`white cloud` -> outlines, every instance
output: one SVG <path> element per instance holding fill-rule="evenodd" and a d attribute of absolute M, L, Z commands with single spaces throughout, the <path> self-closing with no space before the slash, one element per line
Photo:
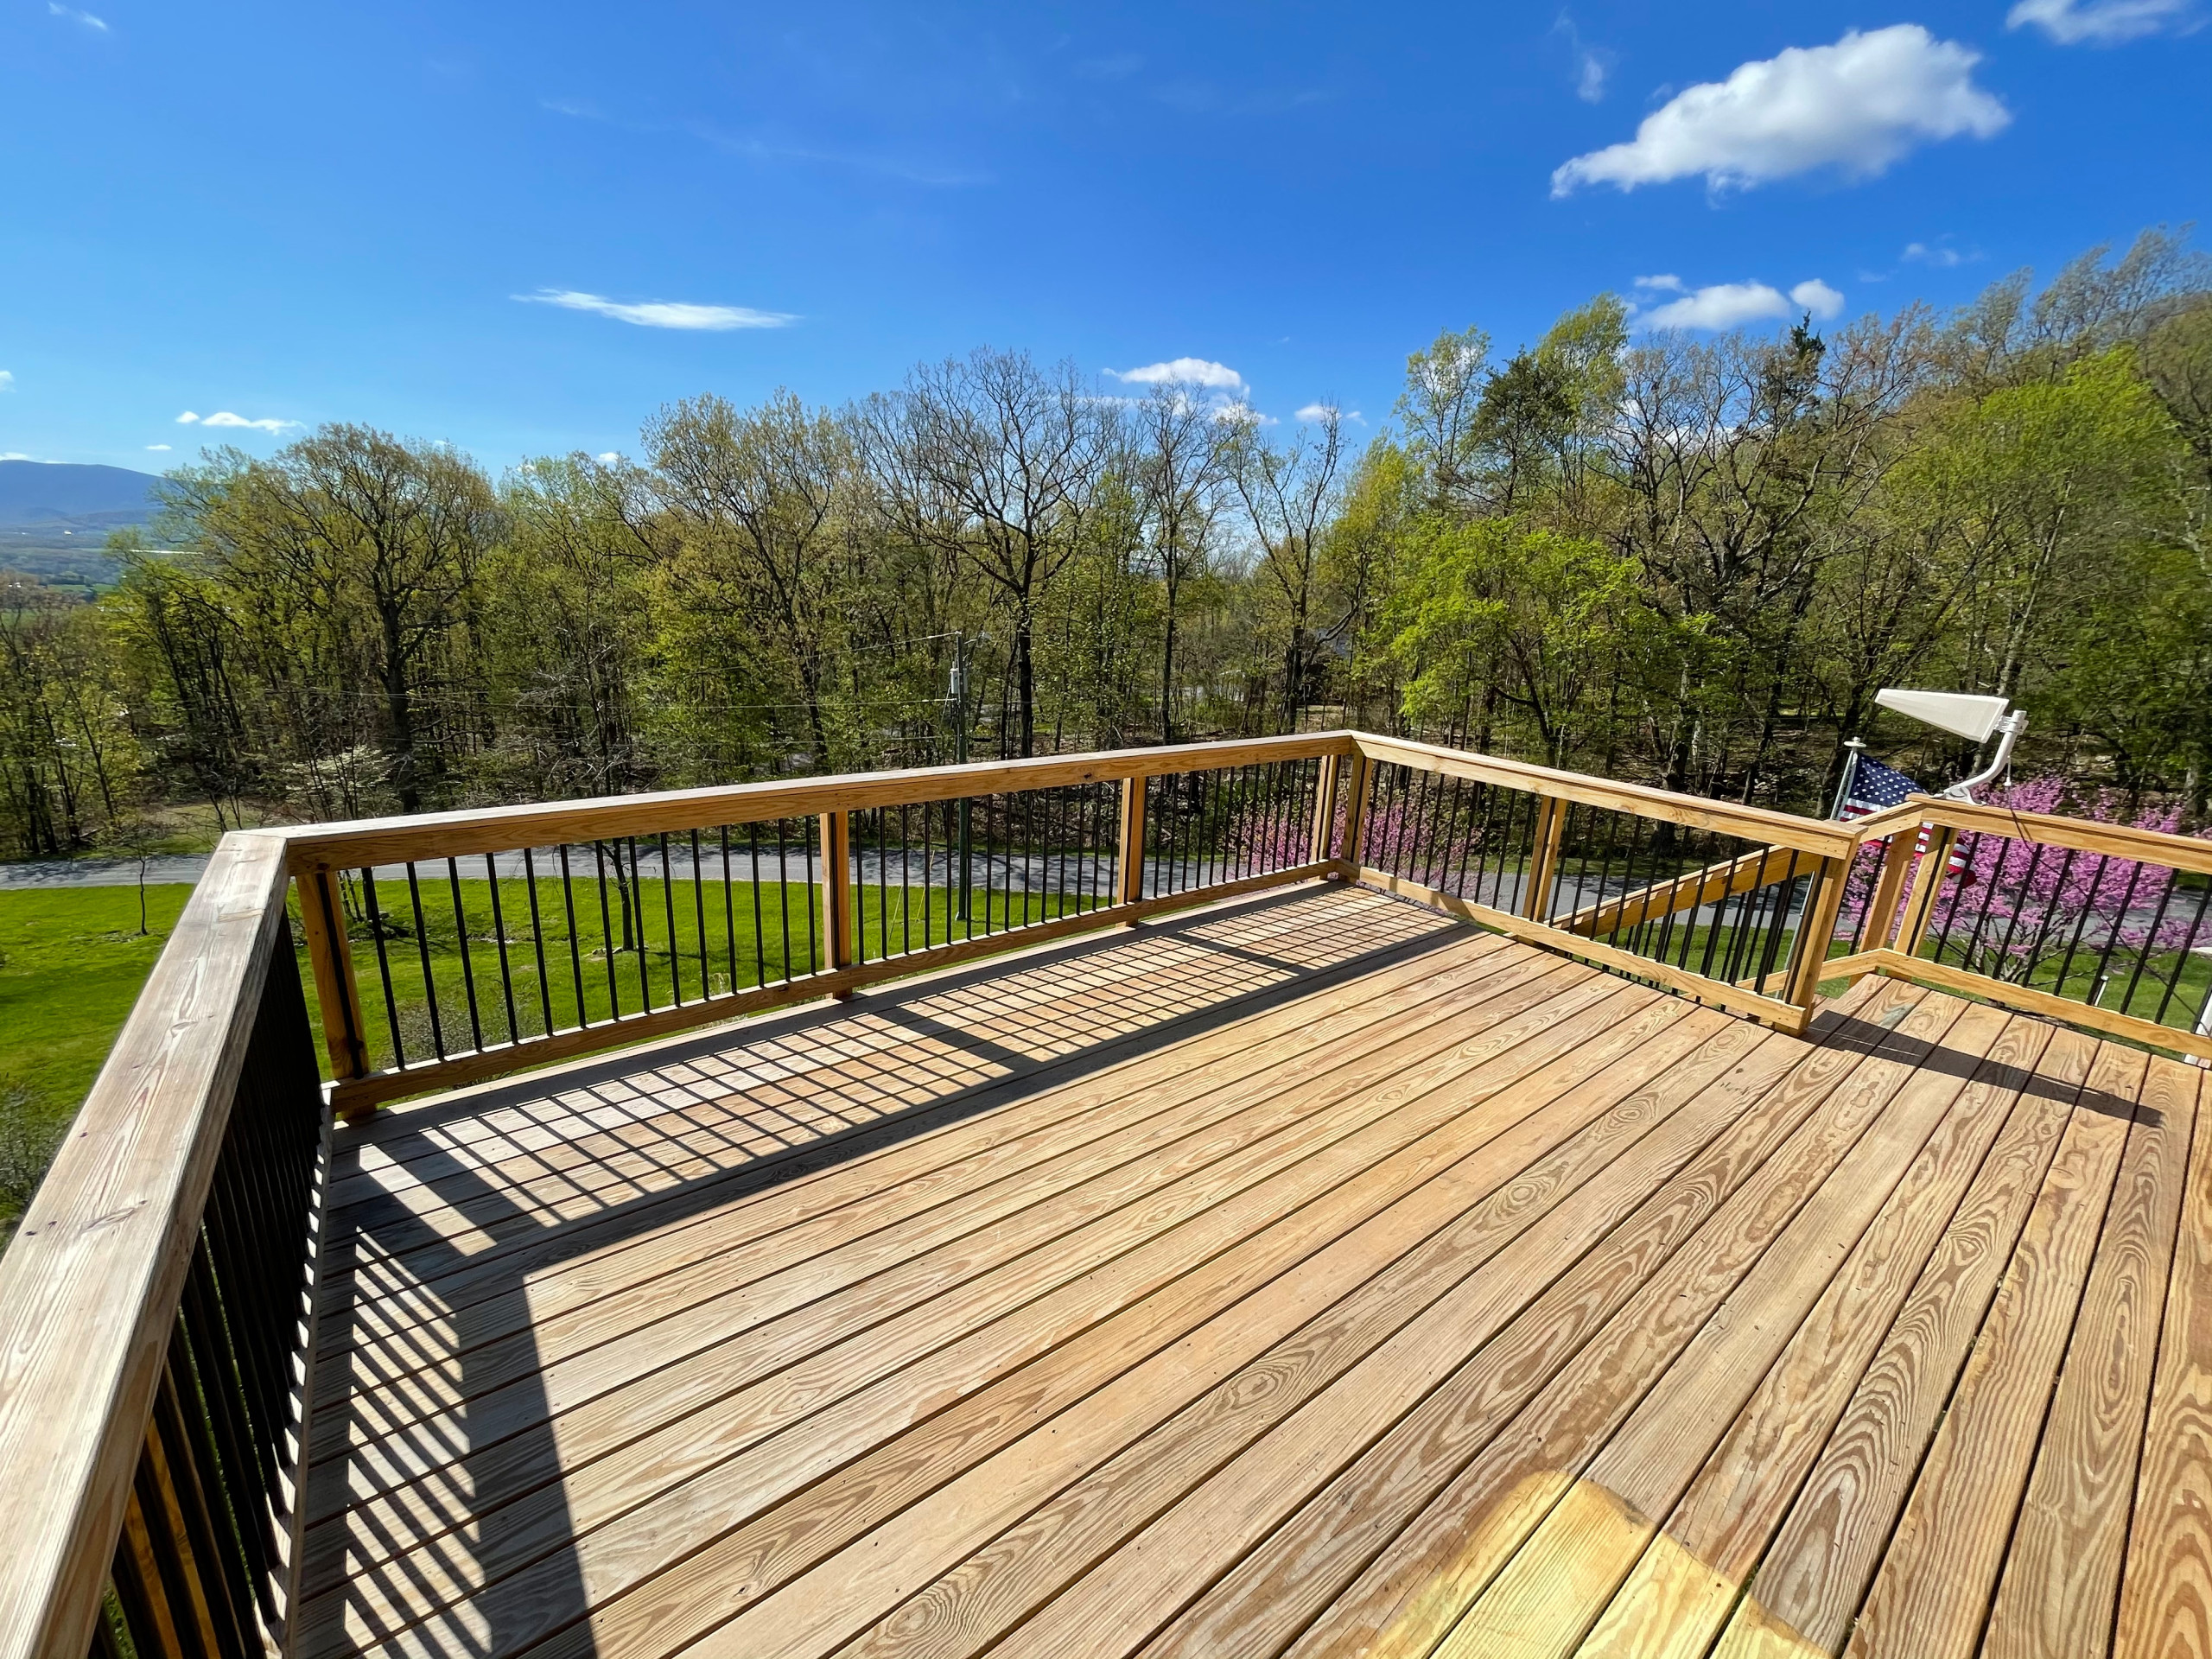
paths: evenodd
<path fill-rule="evenodd" d="M 2094 43 L 2107 46 L 2189 25 L 2192 0 L 2018 0 L 2007 15 L 2007 28 L 2015 29 L 2034 25 L 2059 44 Z"/>
<path fill-rule="evenodd" d="M 225 410 L 203 416 L 187 410 L 175 417 L 178 424 L 200 424 L 211 428 L 262 430 L 272 434 L 302 424 L 299 422 L 277 419 L 273 417 L 249 418 Z"/>
<path fill-rule="evenodd" d="M 1907 245 L 1900 257 L 1904 262 L 1925 264 L 1938 269 L 1951 269 L 1968 262 L 1980 255 L 1962 251 L 1941 241 L 1932 245 L 1916 241 Z"/>
<path fill-rule="evenodd" d="M 1123 371 L 1106 370 L 1107 373 L 1126 384 L 1149 385 L 1174 385 L 1199 386 L 1242 397 L 1247 385 L 1240 373 L 1221 363 L 1192 357 L 1183 357 Z"/>
<path fill-rule="evenodd" d="M 546 289 L 533 294 L 510 296 L 518 302 L 544 304 L 587 312 L 637 326 L 681 330 L 717 331 L 782 327 L 798 320 L 794 315 L 759 310 L 747 307 L 673 302 L 620 302 L 601 296 L 579 291 Z"/>
<path fill-rule="evenodd" d="M 1772 59 L 1743 63 L 1723 82 L 1694 86 L 1643 119 L 1634 139 L 1570 159 L 1553 174 L 1553 195 L 1565 196 L 1581 185 L 1612 183 L 1621 190 L 1702 174 L 1711 188 L 1747 187 L 1830 166 L 1856 178 L 1877 175 L 1921 143 L 1966 135 L 1988 138 L 2012 118 L 2001 103 L 1971 80 L 1980 54 L 1958 43 L 1937 41 L 1918 24 L 1900 24 L 1870 32 L 1848 31 L 1833 46 L 1787 48 Z"/>
<path fill-rule="evenodd" d="M 0 452 L 0 461 L 25 461 L 35 460 L 35 457 L 22 452 Z"/>
<path fill-rule="evenodd" d="M 4 371 L 0 371 L 0 391 L 12 390 L 14 378 L 11 372 Z"/>
<path fill-rule="evenodd" d="M 1576 96 L 1583 101 L 1593 104 L 1603 101 L 1610 73 L 1615 60 L 1614 54 L 1604 48 L 1592 47 L 1586 43 L 1571 17 L 1562 13 L 1554 24 L 1554 32 L 1564 36 L 1574 60 Z"/>
<path fill-rule="evenodd" d="M 1280 423 L 1276 417 L 1266 415 L 1253 408 L 1249 402 L 1242 398 L 1221 404 L 1214 410 L 1213 418 L 1219 423 L 1255 427 L 1274 426 Z"/>
<path fill-rule="evenodd" d="M 1794 305 L 1819 320 L 1829 320 L 1840 315 L 1845 304 L 1845 296 L 1820 279 L 1813 278 L 1792 286 L 1789 295 Z"/>
<path fill-rule="evenodd" d="M 595 458 L 601 465 L 613 466 L 621 459 L 619 452 L 609 451 L 600 453 Z"/>
<path fill-rule="evenodd" d="M 148 452 L 169 452 L 172 446 L 167 443 L 153 443 L 144 447 Z"/>
<path fill-rule="evenodd" d="M 109 25 L 105 20 L 91 13 L 60 3 L 56 0 L 49 0 L 48 10 L 50 15 L 73 20 L 98 32 L 109 32 Z"/>
<path fill-rule="evenodd" d="M 1710 285 L 1686 291 L 1678 278 L 1637 278 L 1638 286 L 1677 294 L 1679 297 L 1637 315 L 1637 327 L 1648 330 L 1681 328 L 1723 331 L 1764 320 L 1780 320 L 1806 312 L 1823 321 L 1840 314 L 1845 296 L 1816 277 L 1797 283 L 1786 294 L 1769 284 L 1757 281 Z"/>

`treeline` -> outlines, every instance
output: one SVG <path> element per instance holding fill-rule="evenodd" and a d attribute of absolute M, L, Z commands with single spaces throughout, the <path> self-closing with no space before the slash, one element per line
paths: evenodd
<path fill-rule="evenodd" d="M 1336 412 L 1285 427 L 1195 385 L 1110 397 L 1072 368 L 991 350 L 915 370 L 900 387 L 832 411 L 780 393 L 749 410 L 710 395 L 670 405 L 645 424 L 638 460 L 545 459 L 496 480 L 463 454 L 354 426 L 329 425 L 264 461 L 224 450 L 171 474 L 152 545 L 122 537 L 123 579 L 94 603 L 0 578 L 0 840 L 30 855 L 131 843 L 166 804 L 210 802 L 224 823 L 418 810 L 950 760 L 957 750 L 1003 756 L 1356 722 L 1697 792 L 1818 811 L 1885 683 L 1997 693 L 2032 711 L 2025 765 L 2205 811 L 2212 730 L 2212 281 L 2177 237 L 2152 231 L 2117 260 L 2093 250 L 2040 289 L 2017 275 L 1949 318 L 1916 304 L 1820 334 L 1808 320 L 1776 337 L 1639 334 L 1621 301 L 1602 295 L 1509 355 L 1473 328 L 1414 353 L 1395 421 L 1363 442 Z M 1933 777 L 1964 763 L 1929 734 L 1883 726 L 1875 749 Z"/>

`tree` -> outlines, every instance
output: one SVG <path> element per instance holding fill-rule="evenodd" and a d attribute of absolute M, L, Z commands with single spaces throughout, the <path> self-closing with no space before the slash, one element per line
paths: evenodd
<path fill-rule="evenodd" d="M 1464 721 L 1471 701 L 1492 690 L 1526 724 L 1542 760 L 1557 766 L 1589 741 L 1603 706 L 1597 695 L 1630 635 L 1638 571 L 1634 562 L 1597 542 L 1501 518 L 1432 525 L 1433 542 L 1421 554 L 1392 609 L 1393 651 L 1406 677 L 1406 713 L 1414 721 Z"/>
<path fill-rule="evenodd" d="M 489 482 L 472 462 L 442 445 L 405 442 L 366 427 L 331 423 L 262 462 L 232 454 L 176 478 L 168 500 L 202 568 L 219 575 L 234 604 L 255 615 L 267 670 L 282 675 L 295 647 L 310 642 L 314 666 L 330 677 L 297 685 L 315 702 L 362 672 L 382 693 L 381 745 L 391 759 L 387 779 L 403 812 L 420 810 L 427 786 L 435 787 L 443 756 L 424 751 L 418 702 L 448 637 L 467 623 L 480 563 L 503 532 L 498 503 Z M 334 753 L 327 731 L 308 734 L 308 765 Z"/>
<path fill-rule="evenodd" d="M 1207 402 L 1198 388 L 1166 385 L 1157 387 L 1132 415 L 1131 464 L 1141 499 L 1148 563 L 1162 589 L 1163 617 L 1159 667 L 1160 740 L 1172 745 L 1176 740 L 1178 626 L 1188 587 L 1209 575 L 1214 540 L 1224 503 L 1230 429 L 1220 411 Z"/>
<path fill-rule="evenodd" d="M 1275 602 L 1281 640 L 1281 711 L 1287 729 L 1295 730 L 1318 677 L 1324 630 L 1319 613 L 1322 551 L 1326 532 L 1340 501 L 1344 452 L 1341 414 L 1333 405 L 1324 404 L 1315 423 L 1301 423 L 1287 443 L 1279 448 L 1266 442 L 1258 421 L 1247 416 L 1232 421 L 1229 469 L 1260 550 L 1260 565 Z"/>
<path fill-rule="evenodd" d="M 899 397 L 872 401 L 859 415 L 878 485 L 899 500 L 899 518 L 911 533 L 940 545 L 988 583 L 1007 618 L 1018 754 L 1034 753 L 1036 718 L 1035 629 L 1040 594 L 1079 550 L 1102 482 L 1118 456 L 1117 406 L 1088 395 L 1070 362 L 1041 371 L 1027 353 L 979 349 L 967 357 L 917 368 Z"/>
<path fill-rule="evenodd" d="M 842 615 L 841 573 L 845 546 L 838 516 L 849 508 L 856 462 L 846 430 L 825 411 L 810 411 L 788 391 L 779 390 L 757 410 L 740 412 L 724 399 L 709 395 L 667 407 L 645 428 L 645 439 L 666 493 L 679 551 L 670 573 L 684 605 L 728 619 L 769 682 L 783 682 L 800 705 L 808 748 L 818 770 L 830 770 L 831 750 L 823 704 Z"/>
<path fill-rule="evenodd" d="M 615 794 L 646 785 L 661 770 L 647 734 L 654 722 L 650 683 L 659 666 L 652 585 L 672 539 L 655 520 L 659 503 L 652 483 L 639 468 L 580 455 L 531 461 L 508 480 L 502 495 L 509 534 L 483 570 L 486 668 L 501 690 L 498 699 L 520 786 L 575 795 Z"/>

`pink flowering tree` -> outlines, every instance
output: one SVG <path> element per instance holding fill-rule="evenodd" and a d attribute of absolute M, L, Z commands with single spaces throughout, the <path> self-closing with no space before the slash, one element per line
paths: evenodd
<path fill-rule="evenodd" d="M 2029 985 L 2128 1009 L 2153 1018 L 2178 1001 L 2193 1014 L 2199 996 L 2170 997 L 2188 961 L 2182 954 L 2212 941 L 2212 889 L 2161 864 L 1986 834 L 1965 834 L 1932 906 L 1926 948 L 1940 959 L 1999 982 Z M 2057 778 L 2040 778 L 1999 792 L 1985 803 L 1997 808 L 2063 816 L 2171 834 L 2178 831 L 2178 814 L 2155 807 L 2130 812 L 2120 791 L 2075 788 Z M 1854 865 L 1846 902 L 1864 908 L 1879 866 L 1871 847 Z M 1915 887 L 1930 874 L 1923 857 L 1910 879 Z"/>

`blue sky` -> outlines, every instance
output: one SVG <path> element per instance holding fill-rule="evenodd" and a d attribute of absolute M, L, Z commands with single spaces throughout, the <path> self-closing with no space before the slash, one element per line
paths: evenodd
<path fill-rule="evenodd" d="M 2212 219 L 2212 0 L 1993 0 L 1982 4 L 1607 6 L 1002 5 L 262 5 L 0 0 L 0 453 L 158 468 L 218 438 L 265 453 L 306 424 L 345 418 L 463 445 L 496 469 L 537 453 L 634 448 L 639 423 L 662 402 L 709 390 L 746 402 L 780 385 L 830 404 L 894 383 L 914 361 L 984 345 L 1022 346 L 1102 377 L 1188 357 L 1274 417 L 1325 399 L 1384 421 L 1408 352 L 1444 327 L 1478 323 L 1509 349 L 1567 307 L 1610 288 L 1674 321 L 1891 309 L 1916 295 L 1948 306 L 2023 264 L 2043 269 L 2151 223 Z"/>

